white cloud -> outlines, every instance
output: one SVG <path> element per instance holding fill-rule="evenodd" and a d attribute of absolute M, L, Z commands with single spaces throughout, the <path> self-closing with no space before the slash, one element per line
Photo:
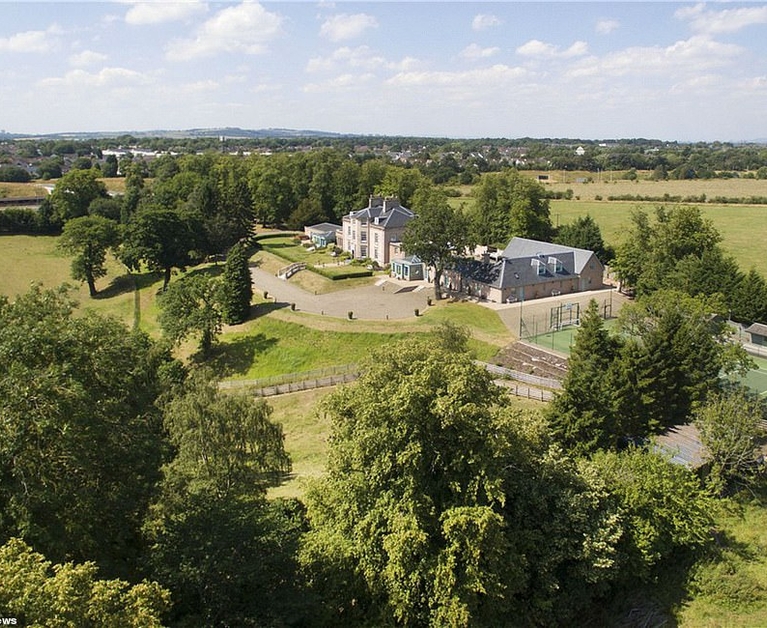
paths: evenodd
<path fill-rule="evenodd" d="M 337 48 L 331 55 L 324 57 L 315 57 L 309 60 L 305 70 L 310 73 L 329 72 L 337 71 L 342 67 L 371 71 L 382 70 L 407 70 L 420 65 L 418 61 L 410 57 L 406 57 L 399 61 L 390 61 L 382 56 L 375 53 L 367 46 L 360 46 L 355 48 L 345 47 Z"/>
<path fill-rule="evenodd" d="M 174 40 L 167 46 L 166 53 L 167 58 L 174 61 L 182 61 L 223 53 L 263 54 L 266 50 L 266 44 L 282 34 L 282 18 L 279 14 L 267 12 L 259 3 L 246 0 L 240 4 L 223 9 L 202 25 L 194 38 Z"/>
<path fill-rule="evenodd" d="M 502 20 L 494 15 L 488 14 L 477 14 L 472 21 L 472 29 L 475 31 L 485 30 L 502 24 Z"/>
<path fill-rule="evenodd" d="M 494 47 L 483 48 L 476 44 L 472 43 L 461 51 L 460 56 L 467 59 L 474 60 L 488 58 L 493 56 L 500 52 L 500 48 Z"/>
<path fill-rule="evenodd" d="M 344 73 L 326 81 L 318 83 L 309 83 L 303 87 L 303 91 L 307 93 L 313 93 L 328 92 L 340 90 L 347 90 L 361 87 L 371 82 L 376 77 L 372 74 L 368 73 L 357 75 L 350 73 Z"/>
<path fill-rule="evenodd" d="M 52 51 L 58 46 L 61 30 L 57 25 L 53 25 L 45 30 L 24 31 L 7 37 L 0 38 L 0 52 L 31 53 L 44 53 Z"/>
<path fill-rule="evenodd" d="M 320 31 L 321 36 L 334 42 L 356 38 L 360 36 L 367 30 L 379 26 L 376 18 L 367 14 L 360 13 L 351 15 L 347 14 L 339 14 L 325 20 L 321 26 Z"/>
<path fill-rule="evenodd" d="M 69 58 L 70 65 L 77 67 L 83 67 L 103 62 L 107 60 L 107 55 L 99 52 L 89 50 L 86 50 L 73 54 Z"/>
<path fill-rule="evenodd" d="M 698 75 L 713 69 L 727 66 L 744 52 L 738 45 L 720 43 L 703 36 L 696 36 L 686 40 L 682 40 L 666 47 L 632 47 L 601 57 L 589 57 L 572 68 L 568 74 L 574 78 L 598 75 L 604 77 L 639 76 L 651 75 L 672 77 L 687 73 Z"/>
<path fill-rule="evenodd" d="M 601 19 L 596 23 L 595 27 L 595 31 L 600 34 L 609 34 L 616 30 L 620 27 L 620 23 L 618 20 L 610 19 Z"/>
<path fill-rule="evenodd" d="M 588 47 L 585 41 L 576 41 L 567 49 L 562 52 L 558 46 L 533 39 L 527 42 L 516 49 L 517 54 L 527 57 L 540 58 L 568 58 L 582 56 L 588 53 Z"/>
<path fill-rule="evenodd" d="M 72 70 L 62 77 L 54 77 L 43 79 L 37 83 L 42 87 L 78 87 L 82 86 L 93 87 L 123 86 L 127 83 L 134 84 L 146 84 L 152 81 L 147 75 L 130 69 L 118 67 L 107 67 L 97 72 L 91 73 L 81 69 Z"/>
<path fill-rule="evenodd" d="M 129 3 L 133 5 L 126 13 L 125 18 L 126 23 L 133 25 L 157 24 L 174 21 L 182 21 L 207 11 L 207 4 L 195 0 L 143 0 Z"/>
<path fill-rule="evenodd" d="M 445 87 L 480 86 L 484 85 L 495 86 L 515 81 L 526 76 L 528 72 L 522 68 L 509 66 L 502 64 L 497 64 L 491 67 L 462 72 L 442 71 L 420 71 L 400 72 L 387 81 L 388 85 L 399 86 Z"/>
<path fill-rule="evenodd" d="M 675 13 L 675 17 L 684 21 L 689 21 L 692 29 L 697 32 L 708 34 L 731 33 L 753 25 L 767 24 L 767 6 L 751 7 L 746 7 L 718 10 L 709 10 L 705 4 L 699 4 L 680 8 Z"/>
<path fill-rule="evenodd" d="M 208 79 L 185 84 L 181 86 L 181 91 L 189 93 L 211 92 L 220 89 L 220 84 L 216 81 Z"/>

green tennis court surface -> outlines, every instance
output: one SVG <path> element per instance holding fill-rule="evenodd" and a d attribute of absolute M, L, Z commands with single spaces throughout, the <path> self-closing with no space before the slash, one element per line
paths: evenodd
<path fill-rule="evenodd" d="M 758 392 L 763 396 L 767 395 L 767 359 L 751 356 L 757 367 L 748 372 L 742 380 L 748 387 Z"/>
<path fill-rule="evenodd" d="M 571 348 L 574 343 L 579 327 L 572 325 L 560 330 L 539 334 L 525 340 L 539 346 L 544 349 L 548 349 L 568 356 Z M 751 356 L 756 365 L 755 369 L 750 370 L 741 380 L 745 385 L 763 396 L 767 396 L 767 358 Z"/>

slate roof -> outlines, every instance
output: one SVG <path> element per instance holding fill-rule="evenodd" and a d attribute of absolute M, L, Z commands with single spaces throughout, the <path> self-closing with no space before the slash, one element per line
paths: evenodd
<path fill-rule="evenodd" d="M 343 229 L 340 225 L 333 224 L 333 223 L 325 222 L 310 226 L 308 226 L 305 228 L 314 232 L 325 233 L 333 232 Z"/>
<path fill-rule="evenodd" d="M 557 279 L 569 279 L 575 275 L 575 254 L 571 251 L 559 253 L 555 256 L 551 255 L 510 258 L 503 257 L 494 262 L 486 262 L 470 259 L 459 260 L 453 265 L 453 269 L 461 273 L 464 278 L 486 284 L 492 287 L 500 289 L 534 285 L 538 283 L 544 283 Z M 545 266 L 545 272 L 539 275 L 537 264 L 533 262 L 533 257 Z M 549 262 L 549 257 L 555 257 L 561 264 L 561 268 L 557 272 L 555 265 Z"/>
<path fill-rule="evenodd" d="M 566 253 L 572 253 L 574 257 L 574 264 L 571 271 L 577 274 L 581 274 L 586 265 L 592 258 L 598 261 L 592 251 L 550 243 L 527 239 L 526 238 L 514 237 L 503 251 L 502 256 L 509 259 L 522 258 L 529 258 L 542 254 L 547 257 L 550 256 L 560 257 Z"/>
<path fill-rule="evenodd" d="M 670 428 L 657 438 L 656 445 L 657 449 L 670 455 L 672 462 L 694 469 L 699 467 L 704 463 L 705 455 L 705 449 L 700 440 L 700 432 L 694 424 L 684 424 Z"/>
<path fill-rule="evenodd" d="M 767 336 L 767 325 L 759 323 L 754 323 L 745 330 L 747 333 L 760 335 L 761 336 Z"/>
<path fill-rule="evenodd" d="M 370 205 L 363 209 L 350 213 L 350 217 L 359 220 L 368 220 L 372 223 L 385 228 L 396 228 L 404 226 L 410 220 L 415 216 L 414 212 L 407 208 L 400 205 L 398 201 L 391 199 L 374 198 L 370 199 Z M 374 222 L 378 219 L 377 223 Z"/>

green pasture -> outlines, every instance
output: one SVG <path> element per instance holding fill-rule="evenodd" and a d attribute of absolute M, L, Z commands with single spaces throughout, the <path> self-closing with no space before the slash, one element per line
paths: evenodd
<path fill-rule="evenodd" d="M 763 243 L 767 235 L 767 205 L 720 205 L 698 204 L 703 218 L 710 219 L 722 238 L 722 248 L 734 257 L 743 271 L 747 271 L 753 266 L 763 275 L 767 276 L 767 258 L 763 253 Z M 657 203 L 582 201 L 563 201 L 551 201 L 551 217 L 555 224 L 567 224 L 589 213 L 599 226 L 605 241 L 615 246 L 623 242 L 632 211 L 638 208 L 651 215 Z"/>

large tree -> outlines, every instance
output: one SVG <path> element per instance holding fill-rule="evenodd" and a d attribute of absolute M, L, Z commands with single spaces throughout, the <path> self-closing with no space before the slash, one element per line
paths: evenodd
<path fill-rule="evenodd" d="M 731 332 L 723 318 L 716 316 L 722 313 L 723 303 L 701 297 L 691 297 L 681 292 L 660 290 L 621 309 L 620 326 L 624 332 L 638 341 L 646 376 L 640 390 L 643 410 L 651 427 L 660 428 L 684 422 L 695 408 L 705 402 L 707 395 L 720 389 L 722 385 L 722 375 L 745 372 L 750 362 L 742 347 L 729 341 Z"/>
<path fill-rule="evenodd" d="M 696 206 L 679 206 L 668 208 L 660 206 L 655 209 L 653 222 L 645 212 L 635 210 L 624 243 L 619 247 L 613 265 L 623 285 L 634 287 L 639 294 L 648 294 L 658 289 L 669 286 L 668 279 L 679 262 L 692 256 L 699 259 L 716 248 L 721 238 L 710 220 L 704 218 Z"/>
<path fill-rule="evenodd" d="M 568 371 L 563 384 L 563 390 L 555 398 L 546 411 L 556 437 L 567 449 L 579 454 L 590 453 L 599 449 L 614 448 L 621 435 L 611 409 L 608 372 L 617 352 L 618 344 L 604 327 L 597 302 L 592 299 L 581 319 L 581 324 L 568 360 Z"/>
<path fill-rule="evenodd" d="M 169 286 L 159 298 L 160 313 L 158 320 L 165 336 L 173 343 L 178 343 L 191 334 L 199 334 L 201 353 L 207 354 L 222 328 L 222 314 L 219 299 L 219 283 L 217 279 L 207 274 L 198 272 L 189 275 Z"/>
<path fill-rule="evenodd" d="M 557 229 L 555 242 L 567 246 L 593 251 L 603 264 L 609 264 L 614 255 L 614 251 L 604 243 L 599 227 L 590 215 L 586 213 L 586 216 L 578 218 L 571 223 L 563 225 Z"/>
<path fill-rule="evenodd" d="M 549 204 L 544 188 L 530 177 L 511 169 L 500 173 L 484 174 L 473 192 L 476 200 L 473 218 L 473 229 L 480 244 L 505 246 L 509 239 L 515 236 L 545 241 L 550 241 L 553 234 Z"/>
<path fill-rule="evenodd" d="M 696 425 L 700 431 L 701 441 L 705 448 L 705 456 L 712 466 L 711 473 L 714 478 L 723 483 L 722 489 L 731 483 L 746 482 L 752 479 L 759 450 L 759 439 L 764 436 L 763 422 L 765 418 L 765 406 L 754 394 L 739 386 L 735 386 L 722 392 L 711 396 L 704 405 L 698 408 L 694 416 Z"/>
<path fill-rule="evenodd" d="M 321 625 L 504 625 L 511 616 L 537 626 L 564 620 L 609 581 L 617 567 L 610 556 L 620 529 L 599 489 L 556 450 L 549 450 L 544 424 L 526 419 L 509 407 L 503 408 L 504 396 L 452 341 L 448 350 L 439 337 L 403 343 L 372 355 L 355 385 L 334 392 L 321 407 L 333 423 L 327 476 L 311 490 L 308 502 L 312 531 L 307 535 L 301 557 L 312 585 L 323 595 L 327 613 L 314 621 Z"/>
<path fill-rule="evenodd" d="M 194 372 L 181 391 L 165 408 L 165 426 L 174 449 L 174 456 L 163 468 L 163 479 L 145 529 L 150 546 L 149 561 L 153 575 L 172 591 L 174 602 L 173 616 L 179 623 L 201 625 L 275 625 L 289 613 L 295 616 L 300 605 L 293 590 L 297 579 L 294 563 L 299 534 L 303 529 L 302 509 L 295 501 L 266 502 L 266 489 L 291 469 L 281 426 L 270 419 L 271 409 L 263 400 L 221 392 L 205 370 Z"/>
<path fill-rule="evenodd" d="M 126 227 L 120 253 L 121 260 L 130 268 L 138 269 L 143 261 L 151 270 L 163 272 L 163 290 L 167 289 L 173 268 L 183 269 L 201 260 L 200 243 L 201 226 L 194 216 L 173 210 L 150 208 L 138 212 L 130 221 Z"/>
<path fill-rule="evenodd" d="M 95 298 L 97 291 L 95 283 L 97 279 L 106 275 L 105 263 L 107 250 L 116 246 L 119 240 L 119 234 L 117 225 L 113 220 L 95 215 L 75 218 L 65 223 L 59 243 L 59 247 L 65 252 L 74 256 L 72 263 L 72 277 L 77 280 L 84 281 L 88 284 L 90 296 Z"/>
<path fill-rule="evenodd" d="M 239 243 L 230 249 L 222 276 L 219 297 L 224 322 L 231 325 L 239 324 L 245 321 L 249 316 L 253 294 L 252 279 L 246 245 L 243 243 Z"/>
<path fill-rule="evenodd" d="M 426 266 L 434 269 L 433 281 L 436 300 L 441 298 L 441 279 L 444 271 L 454 259 L 464 253 L 465 249 L 472 245 L 468 224 L 461 210 L 453 208 L 448 202 L 444 193 L 435 188 L 427 188 L 418 191 L 414 198 L 413 209 L 417 216 L 407 224 L 403 240 L 403 246 L 407 252 L 418 256 Z"/>
<path fill-rule="evenodd" d="M 70 219 L 87 215 L 91 202 L 98 198 L 104 198 L 108 197 L 105 185 L 98 178 L 99 173 L 93 170 L 72 170 L 62 177 L 57 183 L 50 197 L 53 205 L 59 218 L 64 222 Z"/>
<path fill-rule="evenodd" d="M 53 565 L 41 554 L 34 551 L 20 539 L 13 538 L 0 548 L 0 613 L 4 623 L 12 617 L 29 626 L 87 626 L 108 625 L 114 628 L 161 628 L 164 624 L 162 619 L 170 605 L 170 593 L 155 582 L 144 582 L 134 585 L 122 580 L 110 580 L 98 579 L 98 567 L 93 563 L 74 564 L 70 562 Z"/>
<path fill-rule="evenodd" d="M 161 366 L 165 358 L 144 334 L 130 332 L 118 321 L 88 313 L 75 316 L 70 302 L 63 293 L 35 288 L 11 302 L 0 298 L 0 480 L 0 537 L 20 536 L 55 562 L 95 560 L 109 575 L 124 575 L 135 565 L 141 521 L 159 471 L 163 443 L 162 428 L 155 404 L 162 385 Z"/>

